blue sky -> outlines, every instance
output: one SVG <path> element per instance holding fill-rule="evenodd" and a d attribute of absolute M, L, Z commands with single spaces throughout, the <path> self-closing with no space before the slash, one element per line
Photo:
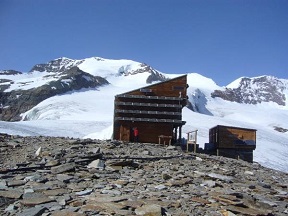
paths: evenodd
<path fill-rule="evenodd" d="M 35 64 L 44 63 L 56 58 L 65 56 L 69 58 L 80 59 L 95 56 L 112 59 L 129 59 L 146 63 L 158 70 L 165 73 L 186 73 L 195 72 L 212 79 L 219 85 L 226 85 L 238 78 L 244 76 L 252 77 L 263 75 L 271 75 L 288 80 L 288 0 L 282 0 L 48 0 L 0 0 L 0 69 L 13 69 L 25 72 L 30 70 Z"/>

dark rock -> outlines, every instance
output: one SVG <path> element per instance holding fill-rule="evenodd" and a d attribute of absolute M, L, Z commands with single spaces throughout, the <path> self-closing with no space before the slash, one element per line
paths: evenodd
<path fill-rule="evenodd" d="M 68 164 L 64 164 L 57 166 L 51 168 L 51 172 L 55 174 L 58 174 L 70 171 L 74 171 L 76 166 L 75 163 L 66 163 Z"/>
<path fill-rule="evenodd" d="M 22 74 L 22 72 L 14 70 L 1 70 L 0 73 L 2 75 L 13 75 Z"/>
<path fill-rule="evenodd" d="M 257 183 L 264 188 L 269 189 L 271 189 L 271 185 L 261 182 Z"/>
<path fill-rule="evenodd" d="M 48 196 L 57 196 L 62 195 L 68 193 L 70 193 L 68 192 L 70 191 L 65 188 L 60 188 L 56 189 L 53 189 L 44 191 L 43 193 Z"/>
<path fill-rule="evenodd" d="M 46 208 L 44 207 L 32 207 L 34 208 L 30 208 L 26 209 L 23 211 L 15 215 L 20 216 L 40 216 L 45 212 Z"/>
<path fill-rule="evenodd" d="M 64 58 L 60 58 L 47 62 L 48 63 L 36 64 L 35 67 L 34 65 L 30 71 L 31 72 L 37 71 L 42 72 L 46 71 L 51 73 L 52 72 L 63 72 L 75 66 L 79 65 L 82 61 L 75 62 L 77 61 L 72 59 L 71 59 L 63 57 Z"/>
<path fill-rule="evenodd" d="M 65 182 L 63 183 L 68 183 L 70 180 L 74 178 L 73 176 L 65 174 L 57 174 L 56 178 L 60 181 Z"/>
<path fill-rule="evenodd" d="M 54 200 L 45 195 L 41 193 L 27 193 L 23 195 L 23 199 L 19 202 L 23 205 L 28 206 L 35 206 L 37 205 L 46 203 L 54 201 Z"/>

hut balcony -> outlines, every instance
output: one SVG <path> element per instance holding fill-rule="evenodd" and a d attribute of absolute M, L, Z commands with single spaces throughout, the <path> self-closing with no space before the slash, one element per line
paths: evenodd
<path fill-rule="evenodd" d="M 114 98 L 116 98 L 115 102 L 116 106 L 119 102 L 119 105 L 131 105 L 150 106 L 157 106 L 156 104 L 160 104 L 158 106 L 164 106 L 163 104 L 179 105 L 177 107 L 181 108 L 187 105 L 187 98 L 177 97 L 157 96 L 134 95 L 130 95 L 124 94 L 122 95 L 118 95 Z M 143 105 L 146 104 L 148 105 Z"/>

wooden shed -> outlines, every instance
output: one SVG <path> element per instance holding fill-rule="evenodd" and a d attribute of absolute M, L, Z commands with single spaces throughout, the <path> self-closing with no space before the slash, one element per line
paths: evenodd
<path fill-rule="evenodd" d="M 187 74 L 179 77 L 155 84 L 151 85 L 128 92 L 121 94 L 115 96 L 114 105 L 114 115 L 113 138 L 117 140 L 128 141 L 133 141 L 133 129 L 137 127 L 139 134 L 139 142 L 146 143 L 175 143 L 181 140 L 182 127 L 185 123 L 182 119 L 182 110 L 185 105 L 186 107 L 187 99 Z"/>
<path fill-rule="evenodd" d="M 229 157 L 234 158 L 242 159 L 246 161 L 253 162 L 253 152 L 256 148 L 256 130 L 252 129 L 236 127 L 229 126 L 217 125 L 209 130 L 209 143 L 214 145 L 215 150 L 217 151 L 217 155 Z"/>

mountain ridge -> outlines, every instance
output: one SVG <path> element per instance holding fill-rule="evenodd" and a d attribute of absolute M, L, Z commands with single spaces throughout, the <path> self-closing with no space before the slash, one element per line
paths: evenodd
<path fill-rule="evenodd" d="M 263 102 L 267 102 L 271 101 L 276 103 L 279 105 L 286 106 L 286 102 L 287 96 L 284 91 L 287 92 L 288 80 L 280 79 L 273 76 L 261 76 L 259 77 L 250 78 L 246 77 L 243 77 L 231 84 L 223 91 L 216 90 L 212 93 L 212 97 L 219 97 L 225 100 L 234 101 L 240 103 L 255 104 Z"/>

